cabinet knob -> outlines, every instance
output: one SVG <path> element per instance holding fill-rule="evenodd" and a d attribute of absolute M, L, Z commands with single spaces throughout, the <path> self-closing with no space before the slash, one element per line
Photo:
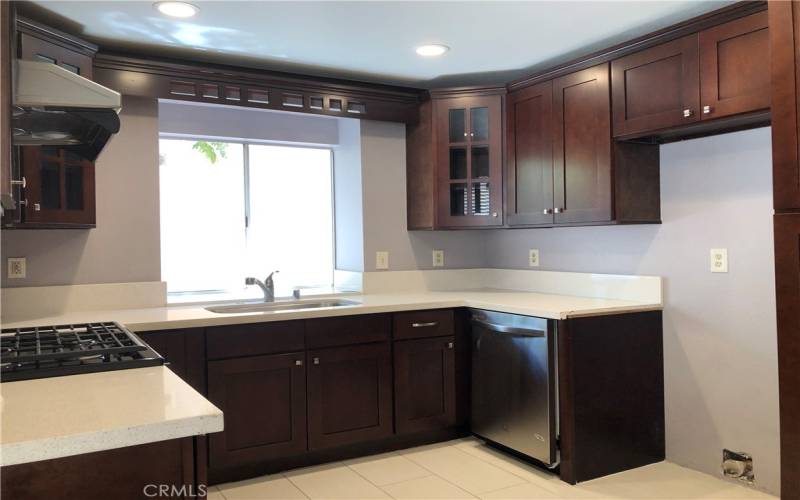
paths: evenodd
<path fill-rule="evenodd" d="M 470 137 L 474 137 L 474 133 L 470 133 L 470 135 L 469 133 Z"/>
<path fill-rule="evenodd" d="M 683 112 L 683 116 L 687 118 L 692 116 L 693 115 L 693 111 L 690 109 L 684 109 Z"/>
<path fill-rule="evenodd" d="M 493 217 L 497 217 L 498 215 L 498 213 L 497 212 L 493 212 L 492 215 Z"/>
<path fill-rule="evenodd" d="M 463 136 L 464 134 L 464 137 L 467 137 L 467 132 L 464 132 Z"/>
<path fill-rule="evenodd" d="M 707 105 L 705 106 L 703 106 L 703 114 L 710 114 L 712 111 L 712 107 Z"/>
<path fill-rule="evenodd" d="M 449 349 L 453 349 L 454 347 L 454 343 L 452 342 L 448 342 L 447 347 Z"/>
<path fill-rule="evenodd" d="M 321 360 L 317 357 L 314 357 L 313 360 L 313 364 L 315 365 L 319 365 L 320 361 Z"/>
<path fill-rule="evenodd" d="M 553 209 L 549 208 L 545 208 L 547 209 L 543 209 L 543 213 L 544 215 L 548 215 L 553 213 Z"/>
<path fill-rule="evenodd" d="M 38 203 L 34 203 L 33 206 L 34 211 L 39 212 L 37 211 L 41 211 L 41 205 Z"/>
<path fill-rule="evenodd" d="M 557 207 L 553 209 L 553 213 L 557 214 L 565 212 L 567 210 L 564 208 Z"/>
<path fill-rule="evenodd" d="M 296 366 L 301 366 L 303 365 L 303 361 L 301 360 L 296 360 L 295 363 Z"/>

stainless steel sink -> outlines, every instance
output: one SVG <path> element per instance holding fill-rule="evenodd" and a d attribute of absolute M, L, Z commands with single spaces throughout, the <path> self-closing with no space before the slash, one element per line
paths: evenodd
<path fill-rule="evenodd" d="M 207 307 L 205 309 L 213 313 L 226 314 L 285 311 L 322 308 L 352 306 L 359 305 L 359 302 L 340 299 L 323 299 L 317 300 L 276 302 L 262 303 L 233 304 Z"/>

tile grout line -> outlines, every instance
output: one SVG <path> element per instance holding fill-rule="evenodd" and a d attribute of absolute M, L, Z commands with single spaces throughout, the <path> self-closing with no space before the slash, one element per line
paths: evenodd
<path fill-rule="evenodd" d="M 481 498 L 471 492 L 447 479 L 426 467 L 422 464 L 418 463 L 415 461 L 407 457 L 404 457 L 418 466 L 428 471 L 433 476 L 438 478 L 459 489 L 463 491 L 474 498 L 478 499 Z M 453 446 L 452 444 L 448 446 Z M 429 475 L 425 477 L 430 477 Z M 399 484 L 398 482 L 394 484 Z"/>
<path fill-rule="evenodd" d="M 428 474 L 424 476 L 396 481 L 382 485 L 375 483 L 345 462 L 343 462 L 345 466 L 349 468 L 354 472 L 375 486 L 382 489 L 383 486 L 389 486 L 412 480 L 419 479 L 430 476 L 435 474 L 425 468 L 394 451 L 386 453 L 407 461 L 412 464 L 421 468 L 428 472 Z"/>
<path fill-rule="evenodd" d="M 514 476 L 527 483 L 533 484 L 535 486 L 540 486 L 535 483 L 529 480 L 514 472 L 505 469 L 479 456 L 470 453 L 465 451 L 466 450 L 461 449 L 456 445 L 452 445 L 453 447 L 466 454 L 472 457 L 482 461 Z M 559 477 L 554 475 L 557 479 Z M 491 490 L 494 491 L 499 491 L 497 490 Z"/>
<path fill-rule="evenodd" d="M 372 485 L 391 498 L 395 500 L 395 497 L 385 490 L 379 485 L 375 483 L 362 474 L 357 471 L 344 461 L 343 463 L 344 467 L 348 469 L 358 476 L 360 477 Z M 396 482 L 392 484 L 397 484 Z"/>
<path fill-rule="evenodd" d="M 311 496 L 302 489 L 298 484 L 294 483 L 290 477 L 285 473 L 287 472 L 281 472 L 280 475 L 284 478 L 298 490 L 306 499 L 311 500 Z"/>

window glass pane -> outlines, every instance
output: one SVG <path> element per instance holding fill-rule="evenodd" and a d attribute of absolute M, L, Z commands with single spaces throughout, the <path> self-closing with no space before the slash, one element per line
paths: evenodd
<path fill-rule="evenodd" d="M 262 279 L 274 270 L 281 270 L 275 277 L 276 295 L 287 295 L 293 286 L 331 286 L 333 279 L 333 212 L 331 151 L 325 149 L 257 145 L 249 145 L 250 214 L 247 240 L 247 275 Z"/>
<path fill-rule="evenodd" d="M 243 145 L 233 143 L 221 143 L 191 140 L 160 139 L 161 231 L 162 279 L 167 282 L 168 292 L 244 289 L 245 226 L 244 221 L 244 168 Z"/>
<path fill-rule="evenodd" d="M 449 142 L 453 143 L 464 142 L 466 141 L 466 115 L 464 109 L 450 109 L 448 113 L 449 115 Z"/>

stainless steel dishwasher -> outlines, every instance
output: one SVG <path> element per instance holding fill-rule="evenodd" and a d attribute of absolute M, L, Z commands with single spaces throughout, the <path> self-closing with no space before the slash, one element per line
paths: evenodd
<path fill-rule="evenodd" d="M 471 313 L 472 339 L 472 385 L 471 430 L 477 436 L 532 458 L 550 467 L 557 465 L 557 397 L 555 343 L 555 320 L 473 309 Z"/>

